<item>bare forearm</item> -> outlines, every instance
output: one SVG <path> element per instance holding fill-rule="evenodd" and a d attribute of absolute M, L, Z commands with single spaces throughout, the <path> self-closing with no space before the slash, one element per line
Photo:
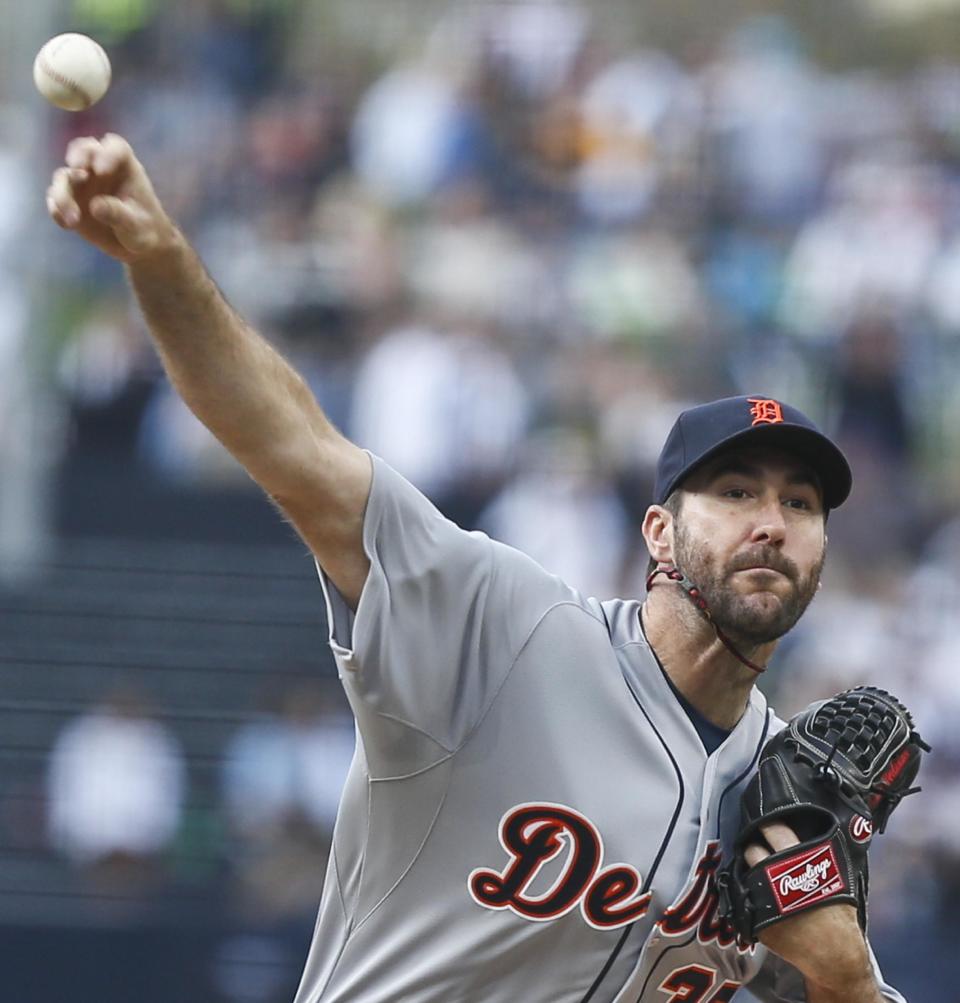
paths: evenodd
<path fill-rule="evenodd" d="M 889 1003 L 881 993 L 876 979 L 872 971 L 868 968 L 861 973 L 849 976 L 837 984 L 822 985 L 806 977 L 806 987 L 807 1003 Z"/>
<path fill-rule="evenodd" d="M 345 598 L 356 605 L 370 564 L 362 545 L 362 520 L 373 474 L 368 456 L 334 430 L 298 373 L 230 307 L 190 246 L 166 214 L 143 167 L 124 138 L 109 133 L 101 139 L 80 136 L 69 143 L 64 164 L 55 171 L 46 198 L 50 218 L 123 264 L 168 374 L 187 405 L 285 511 Z"/>
<path fill-rule="evenodd" d="M 362 506 L 367 476 L 353 448 L 334 432 L 300 376 L 230 308 L 194 252 L 164 210 L 143 167 L 124 138 L 112 133 L 101 138 L 77 137 L 68 146 L 65 165 L 56 170 L 47 193 L 48 212 L 57 223 L 126 265 L 129 277 L 167 371 L 185 402 L 269 493 L 311 510 L 319 500 L 328 504 L 336 498 L 339 478 L 325 475 L 327 454 L 334 453 L 355 470 L 345 503 L 352 511 Z"/>
<path fill-rule="evenodd" d="M 283 459 L 308 455 L 310 444 L 334 433 L 308 388 L 293 368 L 230 307 L 186 240 L 179 236 L 163 254 L 127 265 L 129 279 L 168 375 L 188 406 L 264 488 L 277 496 L 287 492 L 286 479 L 293 474 Z"/>

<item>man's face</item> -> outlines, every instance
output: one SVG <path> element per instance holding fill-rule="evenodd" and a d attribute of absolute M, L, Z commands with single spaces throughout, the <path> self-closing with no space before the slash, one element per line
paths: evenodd
<path fill-rule="evenodd" d="M 681 507 L 674 519 L 674 562 L 700 590 L 716 623 L 734 642 L 754 646 L 776 640 L 792 628 L 817 592 L 825 554 L 824 512 L 820 488 L 812 471 L 789 454 L 767 449 L 747 449 L 728 452 L 696 471 L 684 482 Z"/>

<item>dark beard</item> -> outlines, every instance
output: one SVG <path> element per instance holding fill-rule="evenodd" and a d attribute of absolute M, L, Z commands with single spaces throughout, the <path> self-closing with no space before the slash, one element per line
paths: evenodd
<path fill-rule="evenodd" d="M 775 548 L 762 545 L 736 557 L 724 568 L 718 569 L 711 561 L 705 547 L 691 542 L 680 523 L 675 522 L 675 547 L 678 567 L 696 586 L 705 600 L 715 624 L 738 646 L 751 647 L 775 641 L 792 629 L 816 594 L 824 561 L 824 553 L 807 576 L 802 579 L 796 565 Z M 762 609 L 747 596 L 737 593 L 728 582 L 733 572 L 761 564 L 784 574 L 792 583 L 792 592 L 771 609 Z"/>

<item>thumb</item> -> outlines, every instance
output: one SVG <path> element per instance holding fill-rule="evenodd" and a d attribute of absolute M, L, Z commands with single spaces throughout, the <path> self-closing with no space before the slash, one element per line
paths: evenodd
<path fill-rule="evenodd" d="M 136 226 L 137 218 L 132 206 L 115 196 L 99 195 L 92 199 L 89 206 L 90 213 L 96 221 L 119 232 L 129 231 Z"/>

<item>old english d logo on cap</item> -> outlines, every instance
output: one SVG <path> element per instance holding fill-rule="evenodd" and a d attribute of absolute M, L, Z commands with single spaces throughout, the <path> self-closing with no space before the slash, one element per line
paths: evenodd
<path fill-rule="evenodd" d="M 752 405 L 750 409 L 750 414 L 753 419 L 752 426 L 763 424 L 778 424 L 784 421 L 781 405 L 776 401 L 771 399 L 749 398 L 748 403 Z"/>

